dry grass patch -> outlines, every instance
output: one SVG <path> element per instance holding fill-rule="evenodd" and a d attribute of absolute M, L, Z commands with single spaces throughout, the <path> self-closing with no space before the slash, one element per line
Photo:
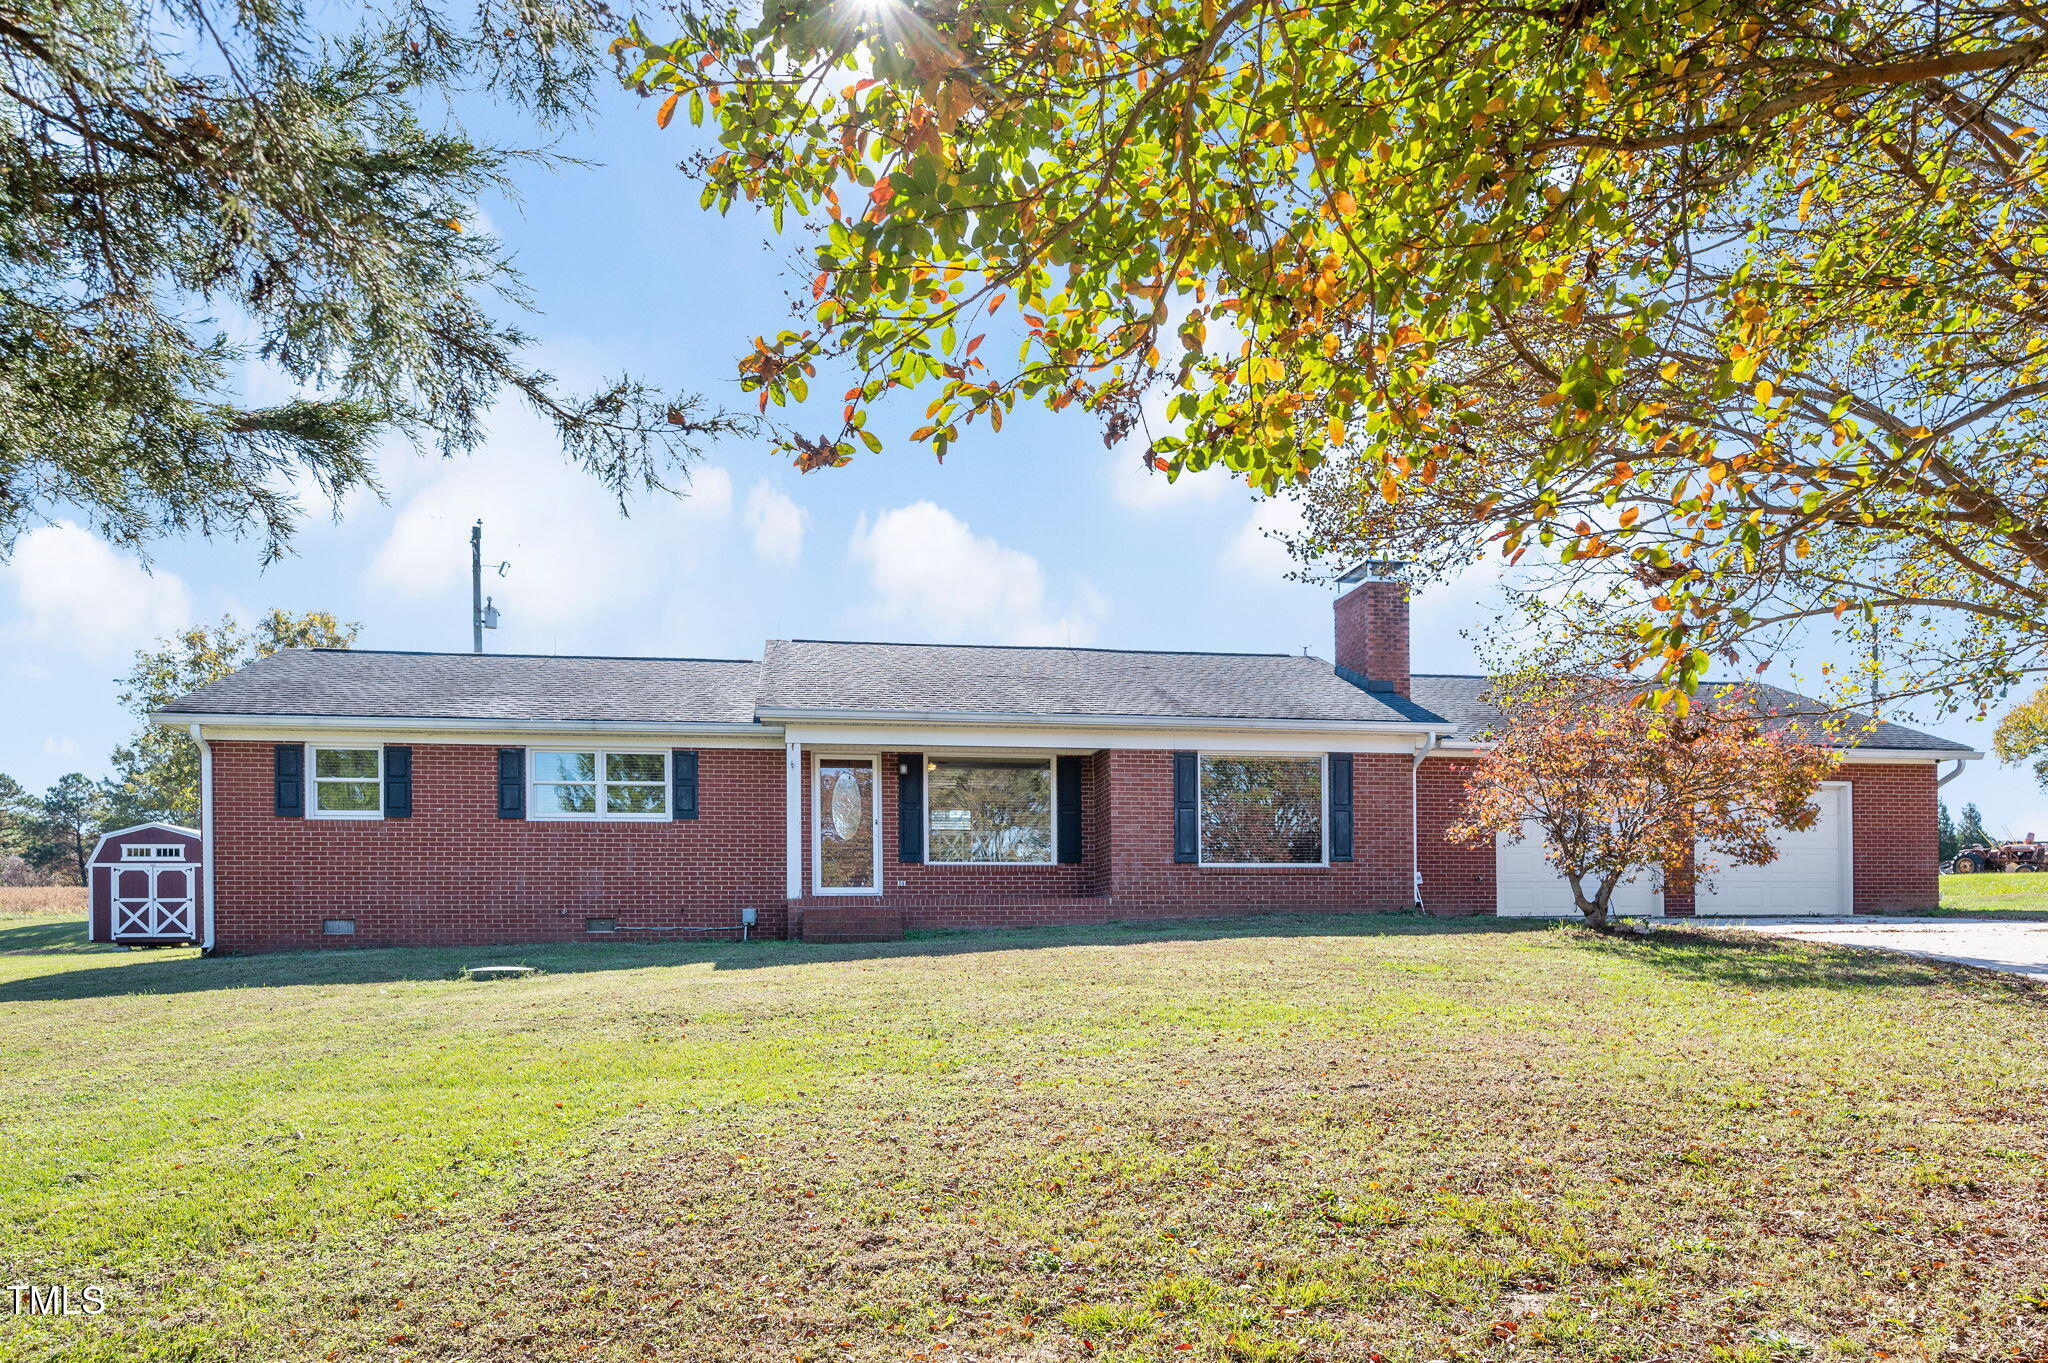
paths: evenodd
<path fill-rule="evenodd" d="M 84 918 L 89 910 L 89 891 L 81 886 L 0 887 L 0 916 L 25 915 L 73 915 Z"/>
<path fill-rule="evenodd" d="M 50 1274 L 118 1262 L 124 1312 L 54 1327 L 0 1321 L 0 1349 L 62 1348 L 65 1358 L 881 1360 L 1588 1360 L 2009 1359 L 2048 1356 L 2044 1001 L 2037 987 L 1928 963 L 1705 931 L 1609 942 L 1570 928 L 1312 920 L 958 936 L 876 947 L 563 948 L 502 954 L 550 968 L 538 980 L 474 987 L 443 978 L 475 953 L 382 952 L 218 962 L 36 956 L 0 999 L 0 1058 L 32 1051 L 35 1096 L 0 1109 L 0 1140 L 28 1121 L 119 1122 L 136 1141 L 118 1177 L 91 1140 L 0 1167 L 0 1201 Z M 95 1078 L 90 1063 L 145 1026 L 201 1048 L 184 1064 Z"/>

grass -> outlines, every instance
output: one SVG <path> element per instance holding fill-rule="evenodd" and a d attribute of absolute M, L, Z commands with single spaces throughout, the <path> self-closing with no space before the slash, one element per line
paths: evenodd
<path fill-rule="evenodd" d="M 0 1315 L 0 1357 L 75 1360 L 1020 1360 L 1719 1360 L 2041 1358 L 2048 1349 L 2048 994 L 2027 982 L 1911 959 L 1684 928 L 1613 941 L 1567 927 L 1394 918 L 1257 920 L 925 937 L 882 946 L 721 945 L 341 952 L 233 959 L 86 948 L 72 923 L 23 919 L 0 934 L 0 1265 L 10 1281 L 105 1285 L 109 1312 L 64 1320 Z M 508 984 L 455 981 L 463 964 L 532 963 L 546 973 Z"/>
<path fill-rule="evenodd" d="M 17 915 L 54 915 L 67 914 L 82 919 L 86 916 L 89 906 L 89 891 L 83 886 L 0 887 L 0 918 Z"/>
<path fill-rule="evenodd" d="M 1941 876 L 1941 907 L 1936 916 L 1968 916 L 1974 918 L 2048 918 L 2048 874 L 2007 872 Z"/>

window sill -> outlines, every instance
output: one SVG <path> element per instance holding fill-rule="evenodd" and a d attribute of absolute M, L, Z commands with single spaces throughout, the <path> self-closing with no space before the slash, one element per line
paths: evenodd
<path fill-rule="evenodd" d="M 688 822 L 688 820 L 675 821 L 667 814 L 611 815 L 557 814 L 529 814 L 525 817 L 527 822 L 581 823 L 616 824 L 628 823 L 649 824 L 675 822 Z"/>
<path fill-rule="evenodd" d="M 1333 864 L 1329 862 L 1309 863 L 1211 863 L 1193 863 L 1195 869 L 1206 871 L 1312 872 L 1327 871 L 1337 865 L 1350 865 L 1354 863 Z M 1177 863 L 1185 866 L 1190 863 Z"/>
<path fill-rule="evenodd" d="M 355 812 L 313 811 L 304 815 L 307 819 L 327 821 L 381 821 L 384 816 L 376 812 Z"/>

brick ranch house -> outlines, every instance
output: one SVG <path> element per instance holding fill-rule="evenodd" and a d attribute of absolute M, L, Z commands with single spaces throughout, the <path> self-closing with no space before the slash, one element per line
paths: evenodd
<path fill-rule="evenodd" d="M 277 654 L 171 704 L 154 719 L 189 730 L 203 747 L 204 943 L 228 951 L 720 935 L 861 936 L 911 928 L 1027 925 L 1277 911 L 1568 915 L 1571 897 L 1534 840 L 1475 850 L 1445 840 L 1492 712 L 1480 677 L 1410 674 L 1406 587 L 1369 579 L 1336 601 L 1336 662 L 1285 655 L 772 640 L 760 661 L 298 650 Z M 1622 912 L 1865 913 L 1935 904 L 1938 765 L 1978 755 L 1958 744 L 1886 723 L 1843 752 L 1816 829 L 1786 836 L 1775 864 L 1721 872 L 1697 892 L 1685 869 L 1625 888 Z"/>

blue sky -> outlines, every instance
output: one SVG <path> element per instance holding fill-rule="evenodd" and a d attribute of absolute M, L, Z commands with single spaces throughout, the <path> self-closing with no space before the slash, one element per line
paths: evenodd
<path fill-rule="evenodd" d="M 0 574 L 0 705 L 13 721 L 0 734 L 0 769 L 36 789 L 73 769 L 97 775 L 131 725 L 114 698 L 133 649 L 192 619 L 320 608 L 362 624 L 362 647 L 465 650 L 468 644 L 467 528 L 483 517 L 488 557 L 512 562 L 489 586 L 505 616 L 492 651 L 755 657 L 764 637 L 887 638 L 1330 653 L 1330 589 L 1287 581 L 1286 555 L 1260 533 L 1285 517 L 1214 473 L 1169 486 L 1140 472 L 1135 447 L 1108 451 L 1085 413 L 1019 412 L 999 437 L 980 427 L 941 464 L 896 443 L 843 469 L 799 476 L 766 445 L 732 440 L 710 451 L 686 500 L 644 500 L 623 520 L 597 487 L 567 468 L 538 422 L 506 407 L 481 450 L 452 463 L 393 448 L 383 465 L 389 499 L 358 498 L 334 525 L 315 507 L 289 559 L 262 570 L 254 543 L 187 541 L 157 545 L 152 572 L 70 524 L 30 532 Z M 541 340 L 540 362 L 568 379 L 592 381 L 624 370 L 740 406 L 732 364 L 753 335 L 785 325 L 793 280 L 762 219 L 701 213 L 696 188 L 675 166 L 700 136 L 682 121 L 656 131 L 650 106 L 623 94 L 606 98 L 595 130 L 560 145 L 599 166 L 522 175 L 520 205 L 486 204 L 487 223 L 512 246 L 544 312 L 523 324 Z M 1474 671 L 1474 650 L 1460 632 L 1484 626 L 1494 607 L 1483 573 L 1417 603 L 1416 670 Z M 1987 759 L 1947 788 L 1952 805 L 1977 799 L 1995 827 L 2048 834 L 2048 793 Z M 1938 731 L 1984 747 L 1989 726 L 1943 721 Z M 252 397 L 281 396 L 264 373 L 250 373 Z M 823 401 L 814 427 L 827 429 L 837 404 Z"/>

